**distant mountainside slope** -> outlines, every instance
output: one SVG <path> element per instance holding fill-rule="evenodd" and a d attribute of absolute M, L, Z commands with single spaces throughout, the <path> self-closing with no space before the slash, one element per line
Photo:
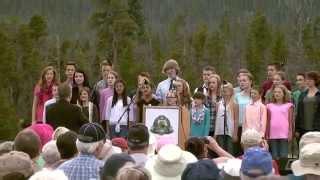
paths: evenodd
<path fill-rule="evenodd" d="M 189 24 L 196 24 L 199 22 L 204 22 L 213 28 L 224 15 L 228 15 L 237 21 L 242 23 L 246 23 L 248 18 L 254 14 L 257 9 L 265 14 L 270 22 L 283 25 L 290 24 L 294 24 L 297 18 L 306 18 L 320 15 L 320 1 L 314 0 L 270 0 L 266 1 L 250 0 L 141 0 L 143 7 L 143 11 L 148 27 L 153 31 L 159 32 L 166 31 L 171 20 L 178 15 L 187 15 Z M 84 37 L 90 37 L 92 34 L 88 25 L 88 19 L 94 10 L 93 0 L 0 0 L 0 19 L 6 19 L 9 17 L 16 17 L 20 20 L 25 21 L 29 19 L 32 15 L 37 14 L 43 15 L 47 18 L 50 32 L 51 35 L 55 34 L 72 39 L 78 39 Z"/>

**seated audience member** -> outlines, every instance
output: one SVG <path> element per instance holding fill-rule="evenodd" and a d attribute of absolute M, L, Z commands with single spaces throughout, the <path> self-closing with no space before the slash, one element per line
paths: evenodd
<path fill-rule="evenodd" d="M 209 141 L 198 137 L 192 137 L 188 139 L 185 144 L 185 150 L 191 153 L 199 160 L 207 158 L 207 154 L 208 152 L 206 146 L 206 142 Z"/>
<path fill-rule="evenodd" d="M 257 178 L 261 176 L 268 176 L 273 174 L 272 161 L 272 157 L 270 153 L 266 150 L 260 147 L 251 147 L 245 151 L 242 162 L 240 172 L 240 176 L 242 180 L 252 180 Z"/>
<path fill-rule="evenodd" d="M 76 144 L 77 148 L 80 153 L 78 156 L 72 159 L 65 162 L 58 167 L 58 169 L 63 170 L 66 175 L 71 180 L 82 180 L 95 179 L 99 179 L 99 169 L 103 166 L 103 162 L 97 159 L 97 156 L 100 152 L 103 146 L 105 138 L 105 132 L 103 128 L 99 124 L 95 123 L 87 123 L 82 126 L 79 131 L 77 138 Z"/>
<path fill-rule="evenodd" d="M 115 146 L 121 148 L 122 152 L 127 152 L 128 150 L 128 146 L 127 141 L 123 138 L 119 137 L 121 138 L 113 138 L 112 141 L 112 146 Z"/>
<path fill-rule="evenodd" d="M 56 143 L 57 148 L 60 154 L 60 158 L 62 158 L 57 162 L 56 162 L 53 168 L 57 168 L 60 165 L 66 161 L 75 157 L 76 155 L 77 157 L 78 151 L 76 145 L 77 135 L 76 133 L 72 131 L 68 131 L 58 137 Z"/>
<path fill-rule="evenodd" d="M 9 180 L 11 177 L 11 180 L 22 179 L 26 179 L 30 177 L 36 170 L 36 169 L 33 162 L 30 158 L 29 155 L 23 152 L 15 151 L 11 151 L 11 152 L 3 154 L 0 157 L 0 179 L 7 179 Z"/>
<path fill-rule="evenodd" d="M 7 153 L 13 150 L 14 144 L 12 141 L 4 141 L 6 142 L 2 142 L 0 145 L 0 155 Z"/>
<path fill-rule="evenodd" d="M 269 149 L 268 144 L 262 137 L 262 136 L 259 132 L 254 129 L 248 129 L 242 133 L 241 139 L 241 143 L 243 150 L 244 151 L 245 151 L 249 148 L 258 146 L 263 148 L 266 150 L 268 150 Z M 272 160 L 274 170 L 274 174 L 279 175 L 279 167 L 276 161 Z M 242 156 L 238 157 L 238 158 L 242 159 L 243 158 Z"/>
<path fill-rule="evenodd" d="M 35 125 L 31 125 L 29 128 L 33 130 L 39 137 L 41 142 L 41 147 L 42 147 L 48 142 L 52 140 L 53 129 L 50 125 L 46 124 L 33 124 Z"/>
<path fill-rule="evenodd" d="M 56 141 L 50 141 L 43 146 L 41 155 L 45 162 L 45 163 L 44 167 L 49 169 L 53 168 L 56 163 L 60 160 L 60 154 L 57 148 Z"/>
<path fill-rule="evenodd" d="M 295 161 L 291 164 L 291 168 L 293 172 L 293 175 L 288 176 L 290 180 L 316 180 L 320 179 L 320 132 L 309 132 L 305 134 L 304 134 L 301 139 L 299 145 L 299 159 Z"/>
<path fill-rule="evenodd" d="M 103 146 L 103 147 L 100 152 L 98 156 L 96 157 L 100 160 L 104 161 L 104 162 L 108 160 L 113 154 L 118 154 L 122 153 L 122 152 L 121 148 L 117 147 L 118 146 L 113 146 L 111 141 L 107 139 Z"/>
<path fill-rule="evenodd" d="M 132 157 L 127 154 L 121 153 L 123 154 L 115 154 L 110 157 L 105 163 L 101 171 L 101 180 L 113 180 L 115 179 L 120 168 L 124 167 L 125 166 L 130 166 L 128 165 L 134 166 L 135 162 Z"/>
<path fill-rule="evenodd" d="M 59 136 L 69 131 L 70 131 L 70 130 L 64 127 L 57 127 L 54 131 L 52 135 L 52 139 L 55 140 L 57 140 Z"/>
<path fill-rule="evenodd" d="M 139 166 L 135 166 L 133 167 L 127 167 L 121 168 L 118 174 L 116 179 L 119 180 L 151 180 L 152 178 L 149 172 L 144 168 Z"/>
<path fill-rule="evenodd" d="M 152 179 L 161 180 L 165 180 L 169 179 L 180 180 L 181 178 L 182 173 L 189 163 L 193 163 L 197 161 L 197 159 L 194 155 L 189 152 L 181 150 L 181 148 L 176 145 L 171 145 L 171 144 L 165 146 L 161 148 L 157 155 L 156 155 L 148 160 L 145 167 L 149 171 L 152 176 Z"/>
<path fill-rule="evenodd" d="M 196 180 L 194 179 L 201 180 L 216 180 L 220 179 L 219 171 L 220 173 L 220 171 L 217 166 L 212 160 L 208 159 L 204 160 L 200 160 L 197 162 L 192 163 L 188 164 L 184 171 L 183 172 L 181 179 L 182 180 Z"/>
<path fill-rule="evenodd" d="M 19 151 L 27 153 L 32 160 L 33 160 L 36 165 L 37 163 L 37 168 L 40 169 L 43 167 L 44 163 L 42 159 L 40 157 L 39 159 L 41 142 L 39 137 L 34 131 L 29 129 L 25 129 L 25 130 L 20 131 L 15 138 L 14 143 L 14 149 L 15 151 Z"/>
<path fill-rule="evenodd" d="M 29 180 L 68 180 L 68 177 L 62 172 L 64 171 L 58 170 L 51 170 L 45 169 L 36 173 L 32 176 L 31 176 Z"/>
<path fill-rule="evenodd" d="M 50 105 L 47 109 L 46 119 L 47 123 L 51 125 L 54 129 L 60 126 L 65 127 L 76 132 L 78 132 L 79 128 L 88 121 L 84 116 L 82 113 L 80 108 L 76 105 L 70 104 L 71 95 L 71 91 L 70 87 L 66 84 L 62 84 L 58 86 L 59 100 L 54 104 Z"/>
<path fill-rule="evenodd" d="M 149 138 L 149 133 L 148 129 L 145 125 L 139 124 L 134 126 L 133 126 L 129 129 L 128 136 L 128 152 L 131 157 L 135 160 L 136 164 L 143 167 L 148 159 L 147 152 L 148 154 Z"/>

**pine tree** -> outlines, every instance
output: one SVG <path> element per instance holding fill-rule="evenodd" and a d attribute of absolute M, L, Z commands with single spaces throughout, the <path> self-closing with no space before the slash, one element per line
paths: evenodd
<path fill-rule="evenodd" d="M 277 62 L 281 64 L 286 64 L 288 56 L 288 49 L 285 38 L 284 34 L 280 31 L 278 30 L 275 34 L 274 40 L 271 51 L 272 55 L 272 58 L 273 62 Z"/>
<path fill-rule="evenodd" d="M 258 83 L 259 81 L 260 83 L 262 72 L 261 72 L 263 65 L 264 62 L 267 62 L 267 51 L 270 45 L 271 39 L 270 29 L 265 16 L 260 13 L 257 13 L 254 17 L 252 22 L 250 23 L 246 46 L 247 46 L 246 54 L 247 66 L 249 70 L 254 76 Z"/>

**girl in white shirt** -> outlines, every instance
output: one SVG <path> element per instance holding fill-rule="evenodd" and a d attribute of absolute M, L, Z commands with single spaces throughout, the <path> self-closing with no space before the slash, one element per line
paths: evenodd
<path fill-rule="evenodd" d="M 109 97 L 106 104 L 107 104 L 106 109 L 106 116 L 105 114 L 106 120 L 107 130 L 109 134 L 110 138 L 118 137 L 122 137 L 126 138 L 128 133 L 128 125 L 130 125 L 133 120 L 133 114 L 131 104 L 131 100 L 126 94 L 126 90 L 124 81 L 119 79 L 115 82 L 114 87 L 114 91 L 113 96 Z"/>

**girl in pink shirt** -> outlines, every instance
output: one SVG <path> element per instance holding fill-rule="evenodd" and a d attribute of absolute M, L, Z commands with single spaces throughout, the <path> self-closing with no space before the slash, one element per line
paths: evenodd
<path fill-rule="evenodd" d="M 277 85 L 272 88 L 272 95 L 271 102 L 267 106 L 268 114 L 268 118 L 267 123 L 268 121 L 267 130 L 268 136 L 271 153 L 274 159 L 287 158 L 288 154 L 288 141 L 291 141 L 292 137 L 292 129 L 293 109 L 293 105 L 290 101 L 290 95 L 287 89 L 284 85 Z"/>
<path fill-rule="evenodd" d="M 247 128 L 248 129 L 254 129 L 262 135 L 262 137 L 265 137 L 266 126 L 267 118 L 267 110 L 266 106 L 262 103 L 261 98 L 261 96 L 258 90 L 256 89 L 251 89 L 250 94 L 251 101 L 250 103 L 246 105 L 245 112 L 245 117 L 243 125 L 244 130 L 242 131 L 245 132 Z"/>
<path fill-rule="evenodd" d="M 40 79 L 34 89 L 34 95 L 32 109 L 32 124 L 34 124 L 37 122 L 42 122 L 43 120 L 44 103 L 53 97 L 52 92 L 52 88 L 53 84 L 57 84 L 58 81 L 56 77 L 56 73 L 55 69 L 51 66 L 48 66 L 43 69 Z"/>
<path fill-rule="evenodd" d="M 100 102 L 99 106 L 100 112 L 100 119 L 101 121 L 106 120 L 105 118 L 107 103 L 107 99 L 112 96 L 113 96 L 113 91 L 114 85 L 116 81 L 118 78 L 118 74 L 114 71 L 109 71 L 107 75 L 107 88 L 103 89 L 100 93 Z"/>

